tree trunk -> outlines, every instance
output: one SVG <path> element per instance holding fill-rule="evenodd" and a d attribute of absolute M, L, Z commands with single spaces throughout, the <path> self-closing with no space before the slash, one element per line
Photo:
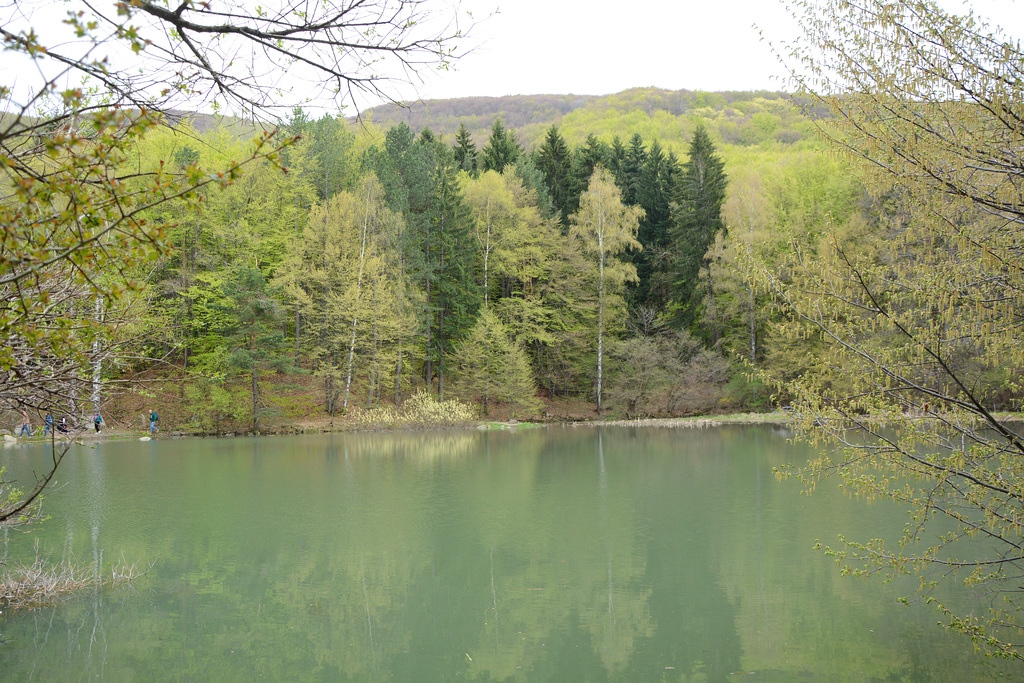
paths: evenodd
<path fill-rule="evenodd" d="M 750 293 L 749 328 L 750 357 L 752 366 L 756 366 L 757 341 L 756 328 L 756 304 L 752 288 L 748 288 Z"/>
<path fill-rule="evenodd" d="M 334 392 L 334 384 L 332 376 L 327 376 L 324 378 L 325 406 L 325 411 L 333 417 L 336 410 Z"/>
<path fill-rule="evenodd" d="M 491 233 L 490 202 L 490 198 L 488 196 L 486 210 L 486 236 L 484 252 L 484 269 L 483 274 L 484 296 L 484 306 L 486 307 L 489 302 L 488 272 L 489 254 L 491 247 L 490 241 Z"/>
<path fill-rule="evenodd" d="M 403 367 L 403 361 L 402 340 L 399 338 L 397 349 L 394 390 L 394 403 L 397 408 L 400 404 L 400 398 L 401 378 Z"/>
<path fill-rule="evenodd" d="M 102 361 L 99 356 L 100 344 L 98 340 L 93 342 L 93 358 L 92 363 L 93 367 L 92 386 L 92 401 L 95 412 L 99 410 L 101 379 Z M 101 295 L 96 297 L 95 314 L 97 322 L 102 322 L 103 318 L 102 310 L 103 302 Z"/>
<path fill-rule="evenodd" d="M 359 266 L 357 278 L 355 308 L 352 321 L 352 329 L 347 366 L 347 375 L 343 405 L 343 410 L 347 410 L 350 394 L 357 329 L 358 315 L 362 291 L 362 281 L 365 262 L 367 232 L 370 219 L 370 196 L 368 195 L 365 201 L 364 219 L 362 228 Z"/>
<path fill-rule="evenodd" d="M 598 303 L 598 344 L 597 367 L 596 395 L 597 413 L 600 414 L 602 410 L 603 348 L 603 314 L 604 267 L 603 232 L 599 233 L 599 280 Z M 599 229 L 603 231 L 603 224 Z"/>
<path fill-rule="evenodd" d="M 297 298 L 295 305 L 295 362 L 297 367 L 299 365 L 300 351 L 300 326 L 301 322 L 300 317 L 300 306 Z"/>
<path fill-rule="evenodd" d="M 426 282 L 427 319 L 426 330 L 426 354 L 424 370 L 424 379 L 429 392 L 432 385 L 433 374 L 432 359 L 432 347 L 433 315 L 430 309 L 432 306 L 430 279 L 428 275 Z"/>
<path fill-rule="evenodd" d="M 258 410 L 258 383 L 257 378 L 258 370 L 254 367 L 251 374 L 252 384 L 253 414 L 253 432 L 258 435 L 259 433 Z"/>

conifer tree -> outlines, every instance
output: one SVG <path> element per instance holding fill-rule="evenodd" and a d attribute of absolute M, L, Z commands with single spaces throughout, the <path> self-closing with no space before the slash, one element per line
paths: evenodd
<path fill-rule="evenodd" d="M 426 220 L 422 246 L 426 267 L 427 344 L 424 376 L 429 386 L 437 377 L 439 399 L 444 400 L 446 362 L 457 340 L 461 338 L 473 323 L 480 303 L 481 293 L 473 277 L 477 262 L 472 233 L 472 219 L 463 199 L 450 148 L 439 143 L 434 149 L 436 160 L 432 178 L 432 189 L 425 215 Z"/>
<path fill-rule="evenodd" d="M 345 125 L 343 119 L 326 114 L 308 126 L 308 133 L 312 138 L 310 152 L 315 156 L 318 172 L 310 178 L 316 188 L 320 200 L 327 200 L 338 192 L 353 189 L 357 181 L 357 164 L 353 156 L 355 136 Z"/>
<path fill-rule="evenodd" d="M 519 158 L 514 166 L 505 168 L 507 173 L 512 168 L 522 185 L 534 195 L 534 203 L 544 217 L 549 218 L 557 215 L 546 185 L 543 174 L 536 166 L 531 156 L 524 153 Z"/>
<path fill-rule="evenodd" d="M 454 163 L 458 169 L 466 172 L 475 178 L 478 173 L 478 163 L 476 146 L 467 127 L 464 123 L 460 123 L 453 148 Z"/>
<path fill-rule="evenodd" d="M 429 127 L 430 126 L 425 126 L 420 132 L 417 141 L 419 144 L 432 146 L 436 145 L 439 141 L 437 137 Z"/>
<path fill-rule="evenodd" d="M 493 170 L 501 173 L 506 166 L 516 164 L 523 152 L 514 132 L 505 128 L 500 119 L 493 122 L 491 136 L 482 151 L 482 170 Z"/>
<path fill-rule="evenodd" d="M 629 145 L 625 150 L 620 162 L 616 176 L 616 181 L 622 192 L 623 202 L 629 205 L 639 204 L 640 187 L 642 174 L 647 162 L 648 155 L 642 138 L 638 133 L 634 133 L 631 137 Z"/>
<path fill-rule="evenodd" d="M 569 216 L 579 211 L 580 195 L 586 190 L 589 180 L 598 166 L 610 168 L 611 160 L 611 149 L 607 144 L 601 141 L 593 134 L 589 134 L 583 146 L 576 149 L 572 156 L 571 187 L 568 200 Z"/>
<path fill-rule="evenodd" d="M 675 261 L 671 252 L 671 199 L 676 189 L 680 168 L 674 154 L 665 155 L 659 143 L 655 140 L 651 144 L 639 176 L 636 199 L 645 212 L 638 231 L 638 239 L 643 246 L 643 250 L 633 254 L 639 280 L 637 287 L 631 293 L 631 309 L 644 306 L 660 312 L 667 305 L 672 272 Z"/>
<path fill-rule="evenodd" d="M 418 320 L 415 346 L 401 342 L 395 352 L 396 404 L 401 387 L 412 374 L 405 365 L 408 358 L 424 364 L 424 377 L 432 377 L 434 373 L 429 349 L 433 346 L 433 312 L 428 303 L 436 293 L 434 267 L 437 251 L 433 241 L 431 208 L 434 201 L 438 144 L 417 144 L 412 130 L 403 122 L 387 130 L 384 149 L 372 148 L 364 155 L 363 168 L 374 171 L 381 180 L 387 203 L 392 212 L 404 216 L 403 228 L 395 237 L 404 282 L 408 283 L 407 295 L 411 298 L 420 298 L 423 304 L 416 309 Z"/>
<path fill-rule="evenodd" d="M 575 207 L 571 207 L 572 181 L 572 160 L 570 151 L 566 142 L 559 132 L 557 126 L 553 125 L 548 131 L 544 141 L 537 153 L 535 165 L 543 174 L 549 197 L 560 222 L 563 226 L 568 227 L 569 218 Z"/>
<path fill-rule="evenodd" d="M 262 372 L 269 369 L 284 370 L 289 364 L 284 352 L 284 336 L 278 324 L 280 319 L 280 308 L 268 288 L 266 279 L 259 269 L 251 265 L 243 265 L 235 269 L 224 288 L 228 303 L 228 318 L 230 322 L 225 335 L 229 351 L 226 360 L 227 366 L 242 375 L 247 376 L 250 383 L 252 404 L 252 429 L 255 434 L 260 431 L 260 409 L 259 378 Z"/>
<path fill-rule="evenodd" d="M 676 258 L 675 276 L 671 296 L 672 317 L 676 325 L 683 329 L 689 329 L 699 317 L 703 294 L 699 284 L 699 273 L 706 265 L 706 254 L 720 231 L 724 229 L 721 213 L 727 182 L 723 162 L 716 152 L 714 145 L 704 126 L 699 124 L 691 141 L 688 160 L 683 165 L 677 196 L 677 207 L 673 222 L 673 235 Z"/>
<path fill-rule="evenodd" d="M 627 153 L 627 150 L 620 137 L 614 136 L 610 147 L 607 168 L 612 174 L 618 184 L 620 180 Z M 619 186 L 621 191 L 621 183 Z"/>

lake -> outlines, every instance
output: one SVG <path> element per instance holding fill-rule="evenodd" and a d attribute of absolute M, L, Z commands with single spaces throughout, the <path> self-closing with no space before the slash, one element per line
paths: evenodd
<path fill-rule="evenodd" d="M 1019 680 L 1024 668 L 975 655 L 968 641 L 936 626 L 941 617 L 928 605 L 895 603 L 914 586 L 842 577 L 833 561 L 811 548 L 817 539 L 834 544 L 839 533 L 863 539 L 897 533 L 905 520 L 892 505 L 864 505 L 825 485 L 807 497 L 796 482 L 775 480 L 772 466 L 805 460 L 810 452 L 777 426 L 728 426 L 709 429 L 552 427 L 526 430 L 356 434 L 248 439 L 122 441 L 75 447 L 59 470 L 60 485 L 45 498 L 49 519 L 32 533 L 0 532 L 0 552 L 7 561 L 32 557 L 34 541 L 52 559 L 74 555 L 82 563 L 109 565 L 121 556 L 150 570 L 130 586 L 78 594 L 56 608 L 0 615 L 0 681 L 735 681 Z M 46 465 L 42 446 L 19 445 L 0 452 L 9 477 L 25 483 Z"/>

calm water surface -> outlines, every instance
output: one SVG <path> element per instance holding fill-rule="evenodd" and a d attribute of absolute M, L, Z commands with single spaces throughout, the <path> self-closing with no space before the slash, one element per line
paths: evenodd
<path fill-rule="evenodd" d="M 131 587 L 80 594 L 58 608 L 0 616 L 0 681 L 713 681 L 1020 680 L 1021 668 L 976 657 L 966 642 L 939 629 L 933 608 L 894 603 L 909 588 L 842 578 L 832 561 L 810 549 L 816 539 L 833 543 L 838 533 L 870 539 L 903 524 L 894 507 L 861 505 L 825 486 L 809 498 L 792 482 L 776 482 L 771 467 L 808 457 L 776 427 L 729 427 L 711 430 L 551 428 L 519 432 L 462 432 L 107 443 L 73 451 L 59 473 L 64 486 L 46 498 L 50 520 L 31 536 L 12 532 L 0 537 L 0 551 L 8 561 L 31 556 L 35 538 L 45 554 L 107 565 L 121 556 L 153 568 Z M 9 476 L 25 481 L 44 466 L 45 453 L 39 446 L 16 446 L 0 453 Z"/>

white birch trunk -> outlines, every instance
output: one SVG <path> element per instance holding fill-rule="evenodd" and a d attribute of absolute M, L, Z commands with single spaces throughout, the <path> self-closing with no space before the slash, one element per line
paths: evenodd
<path fill-rule="evenodd" d="M 489 254 L 491 246 L 490 244 L 491 230 L 490 205 L 490 199 L 488 196 L 486 210 L 486 236 L 484 254 L 484 305 L 487 306 L 489 302 L 488 275 Z"/>
<path fill-rule="evenodd" d="M 361 235 L 359 266 L 357 278 L 356 300 L 354 306 L 351 335 L 347 367 L 347 376 L 343 404 L 343 410 L 347 409 L 349 400 L 357 330 L 359 305 L 362 291 L 361 286 L 365 261 L 366 241 L 370 216 L 370 189 L 368 186 L 367 191 L 363 225 Z"/>
<path fill-rule="evenodd" d="M 93 368 L 92 383 L 92 394 L 91 398 L 94 410 L 98 413 L 100 409 L 101 381 L 102 360 L 99 356 L 100 346 L 100 342 L 97 340 L 93 342 L 93 355 L 92 364 Z M 103 319 L 102 311 L 103 303 L 102 296 L 96 296 L 95 315 L 98 323 L 102 323 Z"/>
<path fill-rule="evenodd" d="M 599 210 L 597 230 L 599 261 L 598 321 L 598 348 L 596 394 L 597 408 L 598 415 L 602 410 L 602 383 L 603 361 L 603 341 L 604 283 L 604 263 L 605 259 L 604 242 L 605 221 L 603 207 Z"/>

